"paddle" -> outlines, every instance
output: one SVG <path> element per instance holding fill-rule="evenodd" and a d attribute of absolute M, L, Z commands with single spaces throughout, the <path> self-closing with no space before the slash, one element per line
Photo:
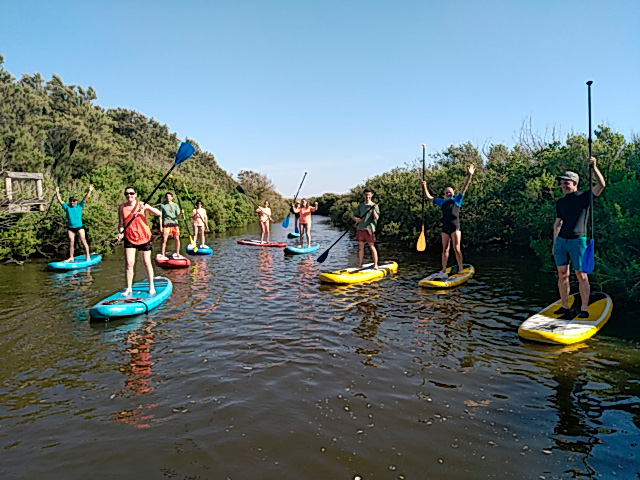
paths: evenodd
<path fill-rule="evenodd" d="M 425 196 L 423 191 L 422 200 L 422 228 L 417 243 L 416 248 L 418 252 L 423 252 L 426 248 L 426 242 L 424 230 L 425 224 L 424 218 Z M 422 144 L 423 157 L 422 160 L 422 181 L 425 182 L 425 151 L 426 145 Z"/>
<path fill-rule="evenodd" d="M 594 236 L 594 223 L 593 200 L 593 189 L 592 184 L 593 168 L 591 165 L 589 170 L 590 204 L 591 237 L 586 250 L 584 253 L 582 264 L 582 273 L 589 274 L 593 272 L 595 264 L 594 251 L 595 247 Z M 587 81 L 588 91 L 588 126 L 589 130 L 588 139 L 589 159 L 592 157 L 592 134 L 591 111 L 591 86 L 594 81 Z"/>
<path fill-rule="evenodd" d="M 180 146 L 176 155 L 174 163 L 169 170 L 147 198 L 141 205 L 147 204 L 151 199 L 155 193 L 164 182 L 171 173 L 176 166 L 185 161 L 192 156 L 195 150 L 193 146 L 187 142 L 183 142 Z M 121 233 L 123 234 L 133 221 L 139 212 L 139 209 L 131 218 L 124 228 Z M 116 243 L 112 242 L 112 246 Z"/>
<path fill-rule="evenodd" d="M 295 195 L 292 203 L 295 203 L 295 199 L 296 200 L 299 193 L 302 185 L 306 177 L 307 173 L 308 172 L 305 172 L 302 180 L 298 189 L 298 190 Z M 284 220 L 282 226 L 287 229 L 289 225 L 289 221 L 290 211 L 287 216 Z M 299 233 L 297 225 L 296 226 L 296 233 Z"/>
<path fill-rule="evenodd" d="M 329 251 L 348 233 L 350 229 L 347 229 L 330 247 L 317 258 L 317 263 L 322 263 L 327 259 Z M 377 204 L 374 203 L 364 214 L 361 218 L 362 220 Z"/>
<path fill-rule="evenodd" d="M 77 145 L 77 140 L 71 140 L 69 147 L 69 156 L 66 163 L 62 176 L 58 177 L 58 181 L 56 186 L 59 186 L 60 181 L 65 178 L 68 167 L 70 163 L 71 157 Z M 47 217 L 50 209 L 53 202 L 56 197 L 55 192 L 49 204 L 44 217 L 40 221 Z"/>
<path fill-rule="evenodd" d="M 236 188 L 237 191 L 245 195 L 256 207 L 264 212 L 265 211 L 261 209 L 263 208 L 259 205 L 250 197 L 249 196 L 240 185 L 237 185 Z M 271 221 L 275 221 L 273 219 L 269 214 L 268 216 Z"/>
<path fill-rule="evenodd" d="M 206 222 L 205 221 L 203 217 L 198 213 L 197 205 L 193 202 L 192 198 L 189 193 L 187 187 L 185 183 L 183 183 L 184 190 L 186 195 L 193 207 L 196 212 L 197 217 L 201 219 L 203 223 L 203 227 L 201 227 L 207 230 L 205 231 L 209 231 L 208 223 Z M 194 235 L 196 235 L 195 226 L 194 228 Z M 198 250 L 194 249 L 194 252 Z"/>
<path fill-rule="evenodd" d="M 191 241 L 191 245 L 194 253 L 198 250 L 196 243 L 193 236 L 192 237 L 191 233 L 185 216 L 184 221 L 185 225 Z M 180 209 L 183 213 L 183 218 L 184 216 L 184 212 L 183 208 L 181 204 L 180 198 L 177 192 L 173 178 L 172 174 L 170 177 L 171 179 L 172 186 L 176 196 Z"/>

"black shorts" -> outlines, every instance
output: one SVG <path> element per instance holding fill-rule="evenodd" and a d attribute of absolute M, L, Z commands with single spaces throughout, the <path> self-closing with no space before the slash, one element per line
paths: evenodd
<path fill-rule="evenodd" d="M 442 233 L 444 233 L 448 235 L 450 235 L 459 230 L 461 229 L 457 226 L 453 225 L 447 225 L 442 227 Z"/>
<path fill-rule="evenodd" d="M 138 251 L 152 251 L 152 244 L 150 240 L 149 242 L 142 244 L 138 245 L 132 244 L 125 236 L 124 241 L 124 245 L 125 249 L 128 248 L 134 248 Z"/>
<path fill-rule="evenodd" d="M 83 226 L 79 227 L 68 227 L 68 230 L 74 233 L 79 233 L 77 232 L 86 228 Z"/>

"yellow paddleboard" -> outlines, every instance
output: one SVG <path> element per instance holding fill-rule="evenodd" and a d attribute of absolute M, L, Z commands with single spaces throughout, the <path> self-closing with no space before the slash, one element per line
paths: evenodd
<path fill-rule="evenodd" d="M 451 274 L 452 268 L 454 267 L 450 267 L 446 270 L 448 277 L 447 279 L 440 279 L 434 278 L 434 274 L 419 281 L 419 286 L 429 288 L 436 288 L 441 289 L 452 288 L 462 284 L 474 276 L 475 272 L 475 268 L 469 264 L 463 264 L 464 271 L 461 273 L 457 273 Z M 457 272 L 457 265 L 454 270 Z"/>
<path fill-rule="evenodd" d="M 581 302 L 579 293 L 569 296 L 569 309 L 575 305 L 576 310 L 571 310 L 568 314 L 558 315 L 552 313 L 561 307 L 561 301 L 559 300 L 523 322 L 518 329 L 519 336 L 526 339 L 545 343 L 558 344 L 572 344 L 586 340 L 591 337 L 601 329 L 610 317 L 613 306 L 611 298 L 607 294 L 600 292 L 591 293 L 588 309 L 589 313 L 589 318 L 578 318 Z"/>
<path fill-rule="evenodd" d="M 373 269 L 373 263 L 364 265 L 362 269 L 353 268 L 349 268 L 328 273 L 323 273 L 319 275 L 320 281 L 325 283 L 342 284 L 349 284 L 365 282 L 380 279 L 389 274 L 397 272 L 398 264 L 392 260 L 379 263 L 377 271 Z"/>

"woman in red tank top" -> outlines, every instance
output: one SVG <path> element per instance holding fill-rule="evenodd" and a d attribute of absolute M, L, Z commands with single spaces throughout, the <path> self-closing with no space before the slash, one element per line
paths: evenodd
<path fill-rule="evenodd" d="M 151 259 L 151 252 L 152 248 L 151 239 L 151 230 L 146 219 L 146 211 L 156 216 L 161 216 L 161 211 L 136 199 L 137 195 L 136 191 L 134 187 L 128 187 L 124 189 L 127 201 L 119 208 L 119 233 L 117 237 L 117 242 L 124 238 L 125 256 L 125 274 L 127 286 L 123 295 L 131 295 L 136 255 L 136 251 L 142 252 L 142 261 L 148 277 L 150 294 L 155 294 L 154 281 L 154 274 Z M 126 230 L 124 228 L 133 217 L 133 220 Z"/>
<path fill-rule="evenodd" d="M 305 198 L 301 200 L 300 207 L 296 207 L 293 203 L 291 207 L 294 213 L 299 214 L 300 237 L 300 247 L 303 248 L 303 241 L 305 232 L 307 237 L 307 247 L 311 247 L 311 238 L 310 234 L 311 222 L 311 214 L 316 211 L 318 207 L 318 203 L 316 201 L 313 207 L 309 205 L 309 201 Z"/>

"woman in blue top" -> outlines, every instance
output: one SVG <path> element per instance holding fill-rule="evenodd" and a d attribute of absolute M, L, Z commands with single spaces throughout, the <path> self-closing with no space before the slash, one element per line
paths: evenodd
<path fill-rule="evenodd" d="M 442 248 L 442 268 L 440 277 L 447 278 L 446 270 L 448 261 L 450 245 L 452 242 L 458 265 L 458 272 L 464 272 L 461 248 L 461 236 L 459 215 L 462 202 L 476 168 L 471 164 L 468 168 L 468 173 L 460 193 L 454 197 L 454 189 L 448 186 L 444 191 L 445 197 L 444 199 L 432 197 L 427 189 L 426 182 L 422 181 L 422 188 L 426 199 L 433 202 L 434 204 L 442 209 Z"/>
<path fill-rule="evenodd" d="M 70 256 L 65 262 L 74 262 L 74 247 L 76 234 L 77 234 L 84 247 L 86 254 L 86 260 L 90 260 L 90 250 L 86 239 L 86 235 L 82 220 L 82 210 L 87 200 L 94 189 L 93 184 L 90 184 L 89 189 L 83 200 L 79 204 L 73 196 L 69 198 L 69 204 L 63 203 L 58 187 L 56 187 L 56 195 L 59 202 L 66 213 L 68 226 L 68 236 L 70 244 Z"/>

